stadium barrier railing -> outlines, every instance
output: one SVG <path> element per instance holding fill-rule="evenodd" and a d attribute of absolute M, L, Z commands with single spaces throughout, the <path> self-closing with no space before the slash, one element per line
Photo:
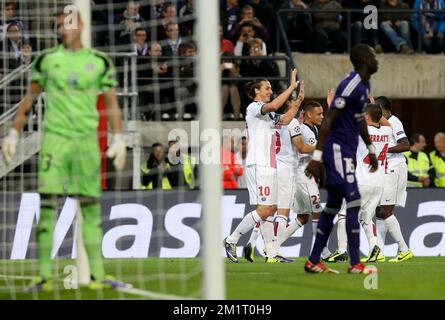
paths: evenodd
<path fill-rule="evenodd" d="M 303 10 L 295 9 L 281 9 L 276 12 L 276 27 L 276 46 L 278 53 L 281 49 L 281 44 L 283 43 L 285 52 L 288 56 L 292 56 L 292 51 L 284 24 L 283 20 L 285 14 L 290 14 L 300 15 L 316 13 L 338 13 L 340 19 L 346 15 L 346 30 L 342 30 L 347 32 L 347 53 L 350 52 L 352 42 L 351 39 L 352 14 L 370 14 L 358 9 L 346 9 L 331 9 L 327 10 L 313 9 L 307 9 Z M 422 52 L 422 18 L 425 13 L 445 15 L 445 9 L 438 10 L 436 9 L 392 9 L 378 9 L 377 13 L 410 13 L 408 14 L 418 13 L 417 40 L 417 44 L 416 46 L 417 52 Z M 440 17 L 441 21 L 444 21 L 444 16 Z M 410 26 L 414 27 L 412 24 L 412 20 L 410 19 Z"/>

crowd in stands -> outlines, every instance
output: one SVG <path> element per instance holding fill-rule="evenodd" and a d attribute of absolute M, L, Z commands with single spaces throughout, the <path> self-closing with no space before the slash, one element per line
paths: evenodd
<path fill-rule="evenodd" d="M 254 57 L 271 55 L 278 49 L 277 44 L 282 48 L 282 39 L 277 39 L 277 12 L 282 9 L 295 9 L 290 12 L 283 12 L 280 16 L 292 50 L 296 51 L 321 53 L 330 52 L 343 53 L 347 51 L 348 35 L 351 35 L 351 45 L 367 42 L 378 52 L 390 52 L 411 53 L 415 50 L 428 53 L 444 52 L 445 14 L 424 13 L 420 15 L 398 9 L 445 9 L 445 0 L 248 0 L 220 0 L 220 31 L 221 75 L 232 80 L 223 79 L 221 87 L 224 119 L 241 121 L 247 98 L 243 89 L 244 82 L 235 78 L 262 76 L 267 78 L 280 76 L 277 64 L 272 60 L 261 60 Z M 197 51 L 193 36 L 196 16 L 195 0 L 157 0 L 153 1 L 119 0 L 94 0 L 92 4 L 94 46 L 109 51 L 135 52 L 138 56 L 138 113 L 142 119 L 169 120 L 192 120 L 196 112 L 194 94 L 196 90 L 193 69 L 193 58 Z M 31 62 L 32 43 L 28 38 L 29 27 L 17 14 L 20 0 L 7 0 L 0 18 L 0 48 L 6 58 L 1 60 L 0 73 L 4 74 L 20 66 Z M 364 23 L 366 15 L 362 11 L 366 5 L 373 5 L 382 10 L 392 9 L 396 12 L 380 11 L 378 17 L 378 30 L 366 28 Z M 358 9 L 362 12 L 352 12 L 349 19 L 345 9 Z M 422 47 L 417 49 L 418 30 L 420 31 Z M 227 58 L 231 56 L 251 57 L 251 60 Z M 274 90 L 280 90 L 280 82 L 274 84 Z M 178 93 L 174 88 L 181 88 Z M 104 4 L 108 10 L 103 10 Z"/>

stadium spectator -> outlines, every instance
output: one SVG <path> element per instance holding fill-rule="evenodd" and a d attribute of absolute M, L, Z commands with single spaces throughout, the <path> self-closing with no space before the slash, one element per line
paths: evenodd
<path fill-rule="evenodd" d="M 220 36 L 220 53 L 227 52 L 231 54 L 232 56 L 234 53 L 234 46 L 232 42 L 228 39 L 224 38 L 223 29 L 222 25 L 219 26 Z"/>
<path fill-rule="evenodd" d="M 294 13 L 288 13 L 282 17 L 284 17 L 283 22 L 286 33 L 289 40 L 291 44 L 296 43 L 300 43 L 303 45 L 296 47 L 304 52 L 312 52 L 312 35 L 313 37 L 312 19 L 311 14 L 307 12 L 304 12 L 308 7 L 304 1 L 300 0 L 286 0 L 281 5 L 280 9 L 294 9 L 302 12 Z M 294 45 L 292 45 L 292 49 L 296 48 Z"/>
<path fill-rule="evenodd" d="M 142 174 L 141 181 L 141 189 L 145 190 L 148 189 L 161 189 L 168 190 L 172 189 L 169 179 L 170 170 L 170 166 L 167 161 L 163 145 L 160 143 L 154 143 L 152 146 L 152 151 L 149 156 L 147 160 L 141 167 Z"/>
<path fill-rule="evenodd" d="M 240 120 L 240 114 L 241 100 L 240 95 L 237 84 L 237 81 L 231 80 L 226 80 L 222 79 L 222 103 L 223 111 L 230 98 L 230 102 L 232 109 L 233 113 L 228 114 L 224 116 L 225 120 L 229 119 L 234 120 Z M 235 61 L 224 59 L 221 62 L 220 68 L 222 73 L 222 78 L 227 77 L 232 77 L 232 78 L 240 76 L 239 65 Z M 224 56 L 231 56 L 232 53 L 226 52 L 221 56 L 224 58 Z"/>
<path fill-rule="evenodd" d="M 180 57 L 187 58 L 180 61 L 179 74 L 181 81 L 180 85 L 177 89 L 179 100 L 179 108 L 178 112 L 181 119 L 185 120 L 191 120 L 196 113 L 196 106 L 194 102 L 194 98 L 196 93 L 197 85 L 194 79 L 194 59 L 196 55 L 196 47 L 193 43 L 189 42 L 185 42 L 180 45 L 178 52 Z"/>
<path fill-rule="evenodd" d="M 167 80 L 161 80 L 170 74 L 168 68 L 166 61 L 160 57 L 162 56 L 162 48 L 159 44 L 154 42 L 150 46 L 148 53 L 149 59 L 138 59 L 138 103 L 143 120 L 148 120 L 155 116 L 155 110 L 160 114 L 162 105 L 170 102 L 169 97 L 173 96 L 170 88 L 163 88 L 163 87 Z M 168 118 L 168 112 L 174 113 L 174 109 L 168 110 L 164 108 L 163 112 L 166 112 Z M 161 118 L 159 115 L 158 120 Z"/>
<path fill-rule="evenodd" d="M 169 148 L 167 157 L 171 172 L 169 176 L 169 180 L 172 188 L 185 188 L 193 190 L 199 187 L 198 179 L 199 175 L 198 167 L 196 159 L 188 154 L 183 154 L 181 151 L 181 143 L 179 139 L 172 139 L 168 141 Z"/>
<path fill-rule="evenodd" d="M 178 50 L 182 42 L 182 37 L 180 36 L 179 29 L 179 25 L 176 23 L 169 23 L 166 27 L 166 38 L 163 42 L 166 44 L 163 47 L 163 55 L 166 56 L 173 56 L 178 55 Z"/>
<path fill-rule="evenodd" d="M 422 38 L 423 49 L 428 53 L 438 52 L 439 53 L 444 51 L 445 18 L 443 13 L 423 13 L 420 19 L 421 24 L 419 29 L 419 14 L 415 11 L 412 16 L 412 23 L 416 30 L 420 31 Z M 413 6 L 413 9 L 422 9 L 426 10 L 431 9 L 445 9 L 445 0 L 416 0 Z"/>
<path fill-rule="evenodd" d="M 353 46 L 362 43 L 363 36 L 365 36 L 369 45 L 375 49 L 376 53 L 382 53 L 382 46 L 377 44 L 377 29 L 368 28 L 364 28 L 363 22 L 364 22 L 367 15 L 363 13 L 363 10 L 366 6 L 371 5 L 379 9 L 380 0 L 344 0 L 342 3 L 343 7 L 350 9 L 358 9 L 362 11 L 360 13 L 356 12 L 351 13 L 351 38 Z"/>
<path fill-rule="evenodd" d="M 340 28 L 340 12 L 317 12 L 312 14 L 315 29 L 314 33 L 315 43 L 315 51 L 318 53 L 326 52 L 328 48 L 328 41 L 333 41 L 333 50 L 338 53 L 342 53 L 346 51 L 347 35 Z M 334 0 L 316 0 L 310 4 L 310 9 L 327 10 L 337 10 L 342 9 L 342 5 L 338 2 Z"/>
<path fill-rule="evenodd" d="M 249 41 L 255 38 L 256 38 L 256 34 L 254 26 L 252 22 L 248 21 L 243 23 L 241 27 L 241 32 L 238 41 L 237 41 L 235 46 L 234 53 L 236 56 L 243 56 L 250 55 L 249 52 L 249 44 L 248 46 Z M 266 45 L 262 40 L 262 53 L 263 55 L 267 55 L 267 49 Z"/>
<path fill-rule="evenodd" d="M 131 43 L 132 37 L 136 28 L 143 27 L 145 26 L 145 21 L 143 17 L 139 14 L 139 10 L 140 6 L 138 1 L 131 1 L 133 0 L 127 2 L 126 10 L 121 14 L 116 17 L 117 37 L 118 42 L 120 45 L 127 46 Z"/>
<path fill-rule="evenodd" d="M 162 18 L 162 11 L 164 7 L 165 3 L 165 0 L 152 0 L 150 5 L 143 6 L 140 10 L 141 14 L 145 19 L 154 21 L 163 19 Z"/>
<path fill-rule="evenodd" d="M 5 41 L 0 43 L 0 52 L 5 52 L 6 56 L 1 60 L 0 64 L 2 67 L 1 73 L 4 74 L 20 66 L 21 62 L 21 55 L 22 35 L 19 23 L 11 22 L 7 27 L 7 32 Z"/>
<path fill-rule="evenodd" d="M 13 23 L 18 25 L 23 34 L 24 38 L 28 39 L 28 27 L 27 23 L 20 18 L 20 17 L 15 14 L 17 7 L 17 1 L 6 1 L 6 4 L 0 6 L 0 41 L 4 40 L 7 32 L 7 28 L 9 24 Z"/>
<path fill-rule="evenodd" d="M 234 138 L 230 136 L 223 137 L 223 141 L 221 149 L 221 163 L 223 171 L 223 176 L 222 183 L 224 189 L 237 189 L 238 187 L 237 178 L 243 175 L 243 166 L 236 161 L 235 150 L 235 145 Z"/>
<path fill-rule="evenodd" d="M 409 13 L 399 12 L 383 12 L 379 15 L 380 27 L 383 32 L 390 40 L 398 52 L 403 53 L 413 53 L 413 46 L 410 39 L 410 31 L 409 27 L 410 15 Z M 387 10 L 409 9 L 409 6 L 401 0 L 383 0 L 381 4 L 380 9 Z"/>
<path fill-rule="evenodd" d="M 241 10 L 240 21 L 236 22 L 229 33 L 229 37 L 232 41 L 236 41 L 239 37 L 241 32 L 241 28 L 246 22 L 250 22 L 253 27 L 255 32 L 255 36 L 261 39 L 266 42 L 270 39 L 269 34 L 267 30 L 260 21 L 255 15 L 253 8 L 249 5 L 245 5 Z"/>
<path fill-rule="evenodd" d="M 237 20 L 239 10 L 238 1 L 239 0 L 223 0 L 222 3 L 220 11 L 220 16 L 221 22 L 224 28 L 224 35 L 228 38 L 229 33 L 236 22 Z"/>
<path fill-rule="evenodd" d="M 445 132 L 437 132 L 434 138 L 435 151 L 430 152 L 429 156 L 432 166 L 432 181 L 436 187 L 445 187 Z"/>
<path fill-rule="evenodd" d="M 23 65 L 27 65 L 31 64 L 32 60 L 32 46 L 30 42 L 25 40 L 22 45 L 21 48 L 21 62 Z"/>
<path fill-rule="evenodd" d="M 139 27 L 135 29 L 134 36 L 134 40 L 133 49 L 137 56 L 146 56 L 148 55 L 149 47 L 147 43 L 146 42 L 147 37 L 147 33 L 145 29 L 141 27 Z"/>
<path fill-rule="evenodd" d="M 271 46 L 275 46 L 275 37 L 276 33 L 275 22 L 276 21 L 275 16 L 275 11 L 272 4 L 267 0 L 251 0 L 249 4 L 251 5 L 255 13 L 255 16 L 259 19 L 266 29 L 270 37 L 269 42 Z"/>
<path fill-rule="evenodd" d="M 279 69 L 276 63 L 272 60 L 256 59 L 250 60 L 243 60 L 240 67 L 240 72 L 243 77 L 268 78 L 275 77 L 279 77 L 280 75 Z M 249 54 L 250 57 L 260 57 L 265 56 L 264 51 L 264 44 L 262 40 L 258 38 L 253 38 L 248 42 Z M 282 90 L 281 84 L 277 82 L 272 80 L 271 83 L 277 92 L 278 91 Z"/>
<path fill-rule="evenodd" d="M 407 160 L 408 172 L 408 178 L 407 187 L 426 187 L 430 185 L 429 173 L 428 172 L 430 168 L 430 162 L 427 154 L 423 152 L 426 146 L 426 139 L 422 134 L 416 133 L 411 135 L 410 140 L 410 151 L 405 152 L 404 154 Z"/>
<path fill-rule="evenodd" d="M 166 2 L 164 5 L 162 11 L 162 17 L 155 36 L 158 41 L 164 40 L 169 38 L 168 29 L 169 25 L 172 24 L 178 24 L 178 33 L 182 34 L 179 27 L 176 7 L 175 4 Z"/>
<path fill-rule="evenodd" d="M 195 14 L 196 14 L 195 10 L 195 0 L 187 0 L 187 2 L 183 5 L 179 11 L 179 15 L 181 28 L 184 32 L 184 36 L 191 36 L 193 35 L 195 20 L 196 19 Z"/>

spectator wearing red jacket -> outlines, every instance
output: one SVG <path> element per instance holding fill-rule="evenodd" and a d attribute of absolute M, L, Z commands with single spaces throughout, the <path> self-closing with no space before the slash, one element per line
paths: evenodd
<path fill-rule="evenodd" d="M 243 174 L 243 166 L 236 161 L 235 149 L 235 145 L 233 137 L 223 137 L 223 143 L 221 149 L 221 163 L 223 170 L 223 189 L 237 189 L 238 187 L 237 178 Z"/>

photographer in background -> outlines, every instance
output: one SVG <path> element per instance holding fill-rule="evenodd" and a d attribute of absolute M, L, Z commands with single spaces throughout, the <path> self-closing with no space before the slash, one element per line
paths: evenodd
<path fill-rule="evenodd" d="M 257 38 L 256 36 L 256 32 L 254 26 L 251 22 L 247 21 L 248 22 L 244 22 L 241 26 L 241 30 L 240 35 L 237 42 L 235 46 L 234 53 L 237 56 L 248 56 L 249 54 L 249 44 L 248 46 L 249 41 L 255 38 Z M 267 55 L 267 49 L 266 45 L 263 40 L 262 43 L 262 53 L 263 55 Z"/>
<path fill-rule="evenodd" d="M 223 112 L 224 113 L 224 108 L 228 102 L 230 97 L 230 104 L 232 108 L 232 113 L 224 114 L 223 120 L 241 120 L 240 112 L 241 104 L 241 100 L 239 91 L 236 80 L 226 80 L 222 79 L 222 92 L 221 92 Z M 240 77 L 240 72 L 239 65 L 235 62 L 231 60 L 227 59 L 223 59 L 220 65 L 220 69 L 222 73 L 221 77 Z M 231 56 L 230 52 L 224 52 L 221 57 Z"/>
<path fill-rule="evenodd" d="M 161 143 L 154 143 L 152 146 L 152 151 L 148 159 L 141 167 L 142 174 L 141 183 L 141 190 L 154 189 L 159 189 L 168 190 L 172 189 L 172 187 L 169 180 L 170 166 L 166 160 L 164 148 Z"/>

